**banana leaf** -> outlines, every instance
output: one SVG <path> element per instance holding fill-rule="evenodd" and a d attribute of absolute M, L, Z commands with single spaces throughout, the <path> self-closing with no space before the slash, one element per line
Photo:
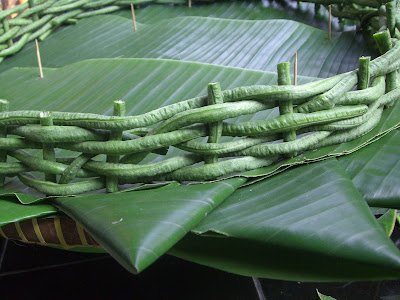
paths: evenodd
<path fill-rule="evenodd" d="M 336 300 L 336 299 L 330 296 L 325 295 L 321 293 L 317 290 L 317 294 L 320 300 Z"/>
<path fill-rule="evenodd" d="M 4 196 L 1 196 L 0 205 L 0 226 L 19 221 L 26 220 L 37 217 L 42 217 L 54 214 L 56 214 L 58 210 L 53 206 L 48 204 L 44 204 L 24 205 L 16 201 L 12 198 L 8 199 Z"/>
<path fill-rule="evenodd" d="M 315 164 L 311 164 L 299 167 L 238 190 L 202 221 L 193 231 L 201 236 L 189 235 L 169 252 L 179 257 L 192 261 L 243 275 L 302 281 L 337 281 L 387 279 L 398 277 L 400 266 L 399 251 L 389 239 L 381 226 L 372 215 L 367 205 L 339 163 L 334 159 Z"/>
<path fill-rule="evenodd" d="M 378 223 L 380 223 L 383 228 L 388 236 L 391 236 L 393 232 L 397 219 L 397 210 L 393 209 L 390 209 L 384 214 L 380 217 L 377 219 Z"/>
<path fill-rule="evenodd" d="M 397 130 L 390 133 L 378 141 L 362 149 L 351 155 L 342 157 L 340 161 L 352 179 L 354 184 L 361 193 L 370 206 L 400 208 L 400 187 L 398 183 L 400 176 L 400 159 L 399 155 L 400 139 L 400 132 Z"/>
<path fill-rule="evenodd" d="M 44 67 L 59 67 L 78 61 L 91 58 L 129 57 L 160 58 L 194 61 L 266 71 L 275 71 L 278 63 L 285 61 L 292 61 L 294 54 L 298 52 L 299 62 L 298 73 L 305 76 L 320 77 L 328 77 L 357 68 L 359 56 L 371 54 L 371 51 L 364 47 L 356 33 L 351 31 L 336 34 L 330 42 L 325 31 L 297 22 L 285 20 L 247 21 L 192 17 L 183 17 L 163 20 L 154 24 L 140 27 L 137 32 L 133 32 L 131 20 L 116 16 L 99 16 L 81 20 L 77 25 L 64 28 L 53 34 L 41 44 L 40 49 Z M 34 46 L 31 42 L 19 53 L 0 64 L 0 72 L 14 67 L 37 66 Z"/>
<path fill-rule="evenodd" d="M 71 198 L 59 198 L 53 201 L 56 206 L 83 225 L 102 247 L 126 268 L 133 273 L 137 273 L 141 271 L 152 263 L 167 251 L 182 238 L 210 212 L 230 195 L 243 183 L 245 179 L 233 179 L 225 181 L 205 184 L 191 185 L 187 186 L 176 184 L 149 190 L 75 197 Z"/>
<path fill-rule="evenodd" d="M 204 3 L 196 2 L 192 3 L 192 7 L 188 9 L 187 5 L 177 5 L 173 6 L 159 5 L 150 5 L 142 7 L 137 7 L 135 10 L 137 20 L 141 23 L 148 24 L 152 24 L 164 19 L 188 16 L 194 16 L 218 18 L 243 20 L 290 19 L 320 28 L 326 26 L 326 21 L 321 18 L 323 11 L 320 17 L 314 18 L 314 12 L 313 5 L 307 4 L 303 4 L 300 10 L 295 10 L 293 5 L 284 3 L 281 6 L 267 2 L 255 1 L 220 1 L 216 3 Z M 130 10 L 121 10 L 112 14 L 130 19 L 132 18 Z"/>

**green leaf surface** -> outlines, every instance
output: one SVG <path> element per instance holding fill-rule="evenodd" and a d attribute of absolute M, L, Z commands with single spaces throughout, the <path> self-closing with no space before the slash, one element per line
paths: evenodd
<path fill-rule="evenodd" d="M 391 209 L 388 211 L 380 217 L 378 219 L 378 223 L 382 226 L 386 233 L 389 237 L 392 235 L 396 221 L 397 214 L 397 210 L 393 209 Z"/>
<path fill-rule="evenodd" d="M 164 19 L 188 16 L 194 16 L 218 18 L 242 20 L 258 20 L 281 19 L 288 19 L 304 23 L 318 28 L 327 29 L 327 11 L 321 10 L 320 15 L 315 18 L 314 11 L 314 5 L 309 3 L 302 3 L 299 10 L 297 3 L 277 2 L 273 3 L 265 1 L 220 1 L 207 3 L 196 2 L 192 3 L 190 10 L 186 5 L 167 6 L 169 5 L 151 5 L 135 8 L 136 19 L 141 23 L 148 24 L 156 23 Z M 131 19 L 131 11 L 127 9 L 123 9 L 112 14 Z"/>
<path fill-rule="evenodd" d="M 387 208 L 371 207 L 370 208 L 371 212 L 376 216 L 378 215 L 382 215 L 389 211 L 391 209 Z"/>
<path fill-rule="evenodd" d="M 201 95 L 207 95 L 207 83 L 218 81 L 224 89 L 245 85 L 264 84 L 276 84 L 277 80 L 276 74 L 272 73 L 217 66 L 207 64 L 175 61 L 160 59 L 100 59 L 82 61 L 56 69 L 44 69 L 44 79 L 38 79 L 37 68 L 15 68 L 0 74 L 0 98 L 10 100 L 10 110 L 31 109 L 58 111 L 87 112 L 111 115 L 113 100 L 120 99 L 126 101 L 128 116 L 142 113 L 173 103 Z M 313 78 L 301 77 L 300 82 L 310 82 Z"/>
<path fill-rule="evenodd" d="M 221 182 L 186 186 L 175 184 L 151 190 L 126 192 L 120 193 L 85 196 L 70 198 L 60 198 L 53 201 L 59 208 L 84 226 L 87 231 L 92 235 L 101 246 L 126 268 L 132 272 L 136 273 L 143 270 L 172 247 L 177 242 L 182 238 L 209 213 L 241 185 L 245 179 L 233 179 Z"/>
<path fill-rule="evenodd" d="M 340 161 L 353 181 L 354 184 L 361 193 L 370 206 L 400 208 L 400 187 L 399 183 L 400 173 L 400 158 L 399 154 L 400 144 L 400 132 L 396 130 L 388 134 L 381 139 L 351 155 L 342 157 Z"/>
<path fill-rule="evenodd" d="M 398 277 L 400 270 L 400 253 L 373 216 L 365 202 L 336 160 L 329 160 L 321 163 L 302 166 L 238 190 L 198 225 L 194 230 L 200 237 L 190 236 L 175 247 L 172 253 L 183 258 L 239 274 L 288 280 L 317 281 L 367 280 Z"/>
<path fill-rule="evenodd" d="M 41 217 L 57 213 L 57 209 L 51 205 L 47 204 L 24 205 L 17 202 L 10 198 L 3 196 L 1 196 L 0 205 L 0 226 L 2 226 L 11 223 L 38 217 Z"/>
<path fill-rule="evenodd" d="M 285 20 L 259 20 L 253 21 L 220 19 L 197 17 L 182 17 L 164 20 L 151 25 L 140 27 L 136 33 L 133 32 L 131 20 L 116 16 L 98 16 L 79 21 L 77 25 L 64 28 L 51 35 L 40 46 L 42 59 L 44 67 L 58 67 L 85 59 L 94 58 L 131 57 L 144 58 L 164 58 L 208 63 L 266 71 L 275 71 L 278 63 L 285 61 L 292 61 L 296 50 L 299 56 L 298 73 L 305 76 L 326 77 L 356 68 L 359 56 L 371 54 L 357 38 L 355 32 L 337 33 L 330 42 L 325 31 L 297 22 Z M 34 43 L 31 43 L 16 55 L 0 64 L 0 72 L 13 67 L 37 66 Z"/>
<path fill-rule="evenodd" d="M 337 299 L 330 296 L 325 295 L 321 293 L 317 290 L 316 289 L 317 293 L 317 294 L 320 300 L 335 300 Z"/>

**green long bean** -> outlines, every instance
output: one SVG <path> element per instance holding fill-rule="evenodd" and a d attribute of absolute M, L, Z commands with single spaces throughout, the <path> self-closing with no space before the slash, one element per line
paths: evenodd
<path fill-rule="evenodd" d="M 105 187 L 103 179 L 94 178 L 83 181 L 70 183 L 66 184 L 61 184 L 45 181 L 38 180 L 23 174 L 18 175 L 19 180 L 27 186 L 35 189 L 47 195 L 60 196 L 69 196 L 97 190 L 101 189 Z"/>
<path fill-rule="evenodd" d="M 190 155 L 185 156 L 181 156 L 168 159 L 158 162 L 143 165 L 129 164 L 108 163 L 100 162 L 90 162 L 86 163 L 83 167 L 88 170 L 104 176 L 112 176 L 124 179 L 135 180 L 139 180 L 143 177 L 152 177 L 163 174 L 171 172 L 184 167 L 189 166 L 201 161 L 203 158 Z"/>
<path fill-rule="evenodd" d="M 362 115 L 368 111 L 368 107 L 364 105 L 356 105 L 358 106 L 346 107 L 339 107 L 329 110 L 306 114 L 296 113 L 289 115 L 280 116 L 274 119 L 268 120 L 253 121 L 236 124 L 223 123 L 223 134 L 230 136 L 253 136 L 265 134 L 280 133 L 295 130 L 309 126 L 322 124 L 354 117 Z"/>
<path fill-rule="evenodd" d="M 85 142 L 70 144 L 56 144 L 59 148 L 76 151 L 89 154 L 121 155 L 131 153 L 137 153 L 145 151 L 151 151 L 153 150 L 167 147 L 198 138 L 199 137 L 206 136 L 207 132 L 204 126 L 179 130 L 155 135 L 150 135 L 139 139 L 126 141 L 116 141 L 94 142 Z"/>
<path fill-rule="evenodd" d="M 250 157 L 243 157 L 220 161 L 215 163 L 207 164 L 199 166 L 190 166 L 182 168 L 171 173 L 162 178 L 166 180 L 189 181 L 196 181 L 213 180 L 226 175 L 229 174 L 247 171 L 270 165 L 276 160 L 272 159 L 269 159 Z"/>

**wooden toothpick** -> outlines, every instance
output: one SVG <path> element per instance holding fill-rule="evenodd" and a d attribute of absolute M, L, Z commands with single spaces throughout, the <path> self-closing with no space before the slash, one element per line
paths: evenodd
<path fill-rule="evenodd" d="M 136 19 L 134 7 L 133 3 L 131 3 L 131 9 L 132 17 L 134 32 L 138 31 L 137 30 Z"/>
<path fill-rule="evenodd" d="M 298 71 L 298 52 L 296 51 L 294 58 L 294 85 L 297 85 L 298 81 L 297 77 Z"/>
<path fill-rule="evenodd" d="M 332 5 L 329 5 L 329 12 L 328 23 L 329 21 L 328 26 L 328 37 L 330 41 L 332 38 Z"/>
<path fill-rule="evenodd" d="M 190 0 L 188 0 L 188 7 L 191 8 L 192 6 L 192 1 Z"/>
<path fill-rule="evenodd" d="M 35 40 L 36 50 L 36 54 L 38 63 L 39 71 L 39 76 L 41 79 L 45 76 L 43 76 L 43 72 L 41 58 L 39 46 L 39 44 L 36 38 Z"/>

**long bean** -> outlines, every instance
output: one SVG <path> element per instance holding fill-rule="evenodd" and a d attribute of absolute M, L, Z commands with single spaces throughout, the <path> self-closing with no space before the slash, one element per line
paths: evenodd
<path fill-rule="evenodd" d="M 356 105 L 358 106 L 346 107 L 340 107 L 329 110 L 306 114 L 296 113 L 289 115 L 280 116 L 274 119 L 269 120 L 253 121 L 236 124 L 223 123 L 223 134 L 231 136 L 253 136 L 267 134 L 286 132 L 292 130 L 296 130 L 304 127 L 326 123 L 350 118 L 362 115 L 368 111 L 368 107 L 364 105 Z"/>
<path fill-rule="evenodd" d="M 194 109 L 180 113 L 166 121 L 158 128 L 153 132 L 158 133 L 162 133 L 171 131 L 190 125 L 197 123 L 209 123 L 218 122 L 226 119 L 248 114 L 252 114 L 272 107 L 256 101 L 241 101 L 234 103 L 224 103 L 206 106 L 201 108 Z"/>
<path fill-rule="evenodd" d="M 335 101 L 344 95 L 345 93 L 350 91 L 357 83 L 357 74 L 354 72 L 344 78 L 339 82 L 331 89 L 321 95 L 315 97 L 309 101 L 296 107 L 294 111 L 303 113 L 312 112 L 329 109 L 335 106 Z"/>
<path fill-rule="evenodd" d="M 201 161 L 201 157 L 197 157 L 192 155 L 187 155 L 168 159 L 158 162 L 144 165 L 128 164 L 109 163 L 99 162 L 89 162 L 84 165 L 84 168 L 95 173 L 106 176 L 114 176 L 120 178 L 133 180 L 137 180 L 143 177 L 151 177 L 171 172 L 184 167 L 189 166 Z"/>
<path fill-rule="evenodd" d="M 385 94 L 385 78 L 382 76 L 377 76 L 373 81 L 371 87 L 360 90 L 355 91 L 351 91 L 346 93 L 336 101 L 336 105 L 350 105 L 365 104 L 369 104 L 375 101 L 380 97 Z"/>
<path fill-rule="evenodd" d="M 270 159 L 259 158 L 251 157 L 242 157 L 240 158 L 230 159 L 200 166 L 191 166 L 179 169 L 165 176 L 164 179 L 168 180 L 187 181 L 198 181 L 211 180 L 219 178 L 219 177 L 238 172 L 242 172 L 270 165 L 276 160 Z"/>
<path fill-rule="evenodd" d="M 20 27 L 18 26 L 16 27 L 14 27 L 9 30 L 4 34 L 0 36 L 0 43 L 3 43 L 8 41 L 8 40 L 13 38 L 17 36 L 18 32 L 20 31 Z"/>
<path fill-rule="evenodd" d="M 26 166 L 22 163 L 18 162 L 0 162 L 0 176 L 5 177 L 12 177 L 25 172 L 31 171 L 31 169 Z"/>
<path fill-rule="evenodd" d="M 91 141 L 89 140 L 97 141 L 106 140 L 105 136 L 90 130 L 82 128 L 75 126 L 56 126 L 46 127 L 38 125 L 29 125 L 25 126 L 20 126 L 10 131 L 12 134 L 21 136 L 35 142 L 48 143 L 61 143 L 76 142 Z"/>
<path fill-rule="evenodd" d="M 33 156 L 26 152 L 21 150 L 16 151 L 9 151 L 9 155 L 15 158 L 27 166 L 30 170 L 34 170 L 49 174 L 56 175 L 62 175 L 68 166 L 59 162 L 46 160 Z M 96 175 L 96 174 L 83 170 L 79 170 L 75 176 L 83 178 L 92 177 Z"/>
<path fill-rule="evenodd" d="M 65 168 L 61 175 L 61 176 L 58 183 L 61 184 L 67 184 L 78 176 L 81 169 L 84 164 L 94 157 L 94 155 L 81 154 L 80 156 L 79 156 L 71 162 L 70 163 L 67 168 Z"/>
<path fill-rule="evenodd" d="M 114 130 L 112 129 L 126 130 L 154 125 L 159 122 L 170 118 L 181 112 L 203 106 L 206 102 L 206 97 L 199 97 L 180 102 L 145 113 L 141 115 L 126 117 L 102 116 L 96 114 L 84 113 L 52 112 L 52 114 L 55 125 L 77 126 L 95 129 L 105 129 Z M 0 125 L 15 125 L 38 124 L 41 111 L 18 111 L 14 112 L 0 113 Z"/>
<path fill-rule="evenodd" d="M 96 154 L 119 155 L 131 153 L 137 153 L 145 151 L 149 151 L 170 146 L 198 138 L 199 137 L 206 136 L 207 133 L 204 127 L 198 127 L 185 129 L 154 135 L 147 136 L 139 139 L 127 141 L 116 141 L 94 142 L 85 142 L 70 144 L 57 144 L 59 148 L 71 150 L 91 154 Z"/>
<path fill-rule="evenodd" d="M 384 32 L 379 32 L 375 34 L 373 36 L 377 43 L 379 49 L 382 54 L 389 52 L 392 48 L 392 44 L 389 31 L 382 31 Z M 397 71 L 394 71 L 389 73 L 386 76 L 386 91 L 389 92 L 397 87 Z"/>
<path fill-rule="evenodd" d="M 18 177 L 22 183 L 43 193 L 48 195 L 61 196 L 66 196 L 79 194 L 92 191 L 101 189 L 105 187 L 104 180 L 96 178 L 83 181 L 70 183 L 66 184 L 61 184 L 45 181 L 38 180 L 23 174 L 19 174 Z"/>
<path fill-rule="evenodd" d="M 106 7 L 99 9 L 87 12 L 83 12 L 77 15 L 76 16 L 77 19 L 89 17 L 99 15 L 113 12 L 117 11 L 121 9 L 121 7 L 117 6 L 108 6 L 110 7 Z"/>
<path fill-rule="evenodd" d="M 2 57 L 11 55 L 16 53 L 21 50 L 28 40 L 30 36 L 30 33 L 27 33 L 23 35 L 18 42 L 17 42 L 12 46 L 8 48 L 1 51 L 0 52 L 0 56 Z"/>
<path fill-rule="evenodd" d="M 276 136 L 272 136 L 265 138 L 249 138 L 230 142 L 220 143 L 210 143 L 204 144 L 200 142 L 195 141 L 191 141 L 177 145 L 176 146 L 177 148 L 193 153 L 201 154 L 206 155 L 221 155 L 225 154 L 239 151 L 261 143 L 276 140 L 278 136 L 274 135 Z"/>
<path fill-rule="evenodd" d="M 251 147 L 241 151 L 232 153 L 233 156 L 243 156 L 266 157 L 271 156 L 292 154 L 305 151 L 311 149 L 319 144 L 323 140 L 332 134 L 328 131 L 321 131 L 319 132 L 315 132 L 311 134 L 297 139 L 297 140 L 280 143 L 274 143 L 262 144 Z"/>

